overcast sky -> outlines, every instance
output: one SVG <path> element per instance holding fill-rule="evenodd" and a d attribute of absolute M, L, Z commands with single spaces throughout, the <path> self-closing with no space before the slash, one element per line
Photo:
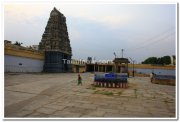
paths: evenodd
<path fill-rule="evenodd" d="M 176 45 L 175 35 L 176 21 L 176 4 L 102 4 L 104 3 L 98 4 L 23 4 L 18 3 L 14 4 L 5 4 L 4 9 L 4 39 L 9 40 L 13 42 L 17 41 L 22 42 L 24 46 L 34 45 L 38 45 L 41 40 L 43 33 L 50 15 L 51 10 L 55 7 L 62 13 L 66 16 L 68 31 L 73 54 L 73 58 L 78 59 L 87 59 L 87 56 L 96 57 L 96 60 L 105 60 L 114 58 L 113 52 L 116 52 L 117 57 L 121 57 L 121 49 L 124 49 L 124 57 L 130 57 L 138 63 L 144 60 L 149 57 L 155 56 L 156 57 L 161 57 L 167 55 L 175 55 L 176 53 L 175 49 Z"/>

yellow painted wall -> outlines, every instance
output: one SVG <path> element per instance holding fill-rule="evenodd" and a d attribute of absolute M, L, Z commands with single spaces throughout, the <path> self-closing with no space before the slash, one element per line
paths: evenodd
<path fill-rule="evenodd" d="M 142 68 L 155 69 L 175 69 L 176 67 L 177 66 L 165 65 L 167 66 L 162 66 L 147 64 L 134 64 L 134 68 Z M 128 67 L 131 68 L 133 67 L 133 64 L 128 64 Z"/>
<path fill-rule="evenodd" d="M 82 73 L 86 71 L 85 69 L 85 65 L 84 67 L 80 67 L 79 70 L 80 73 Z"/>
<path fill-rule="evenodd" d="M 35 59 L 44 60 L 44 53 L 43 52 L 35 51 L 37 50 L 27 49 L 27 48 L 14 45 L 10 44 L 5 44 L 4 50 L 5 49 L 4 51 L 5 55 L 9 55 L 22 57 L 31 58 Z"/>
<path fill-rule="evenodd" d="M 86 71 L 85 66 L 84 64 L 83 66 L 79 65 L 72 65 L 72 69 L 74 73 L 78 73 L 76 69 L 77 67 L 78 66 L 79 68 L 79 73 L 82 73 Z"/>

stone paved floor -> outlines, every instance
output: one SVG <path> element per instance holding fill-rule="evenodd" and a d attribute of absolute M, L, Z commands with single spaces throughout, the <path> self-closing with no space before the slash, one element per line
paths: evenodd
<path fill-rule="evenodd" d="M 172 118 L 175 117 L 175 86 L 152 84 L 149 82 L 149 78 L 145 77 L 137 77 L 128 79 L 129 83 L 129 89 L 117 88 L 98 88 L 91 85 L 93 82 L 93 74 L 89 73 L 85 73 L 81 74 L 83 81 L 83 86 L 77 86 L 77 73 L 64 73 L 56 74 L 58 73 L 50 74 L 41 73 L 35 74 L 10 74 L 5 74 L 5 118 L 12 117 L 56 117 L 60 118 L 65 117 L 104 117 L 102 118 L 109 117 L 120 117 L 118 118 L 125 117 L 168 117 Z"/>

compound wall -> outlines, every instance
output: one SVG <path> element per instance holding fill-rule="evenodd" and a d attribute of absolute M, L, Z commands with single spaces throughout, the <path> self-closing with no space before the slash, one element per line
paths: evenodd
<path fill-rule="evenodd" d="M 35 59 L 23 57 L 13 56 L 9 55 L 5 55 L 4 59 L 4 63 L 5 67 L 4 67 L 5 72 L 42 72 L 43 70 L 44 61 L 42 60 Z"/>
<path fill-rule="evenodd" d="M 43 71 L 44 59 L 44 54 L 43 52 L 35 51 L 37 50 L 30 49 L 23 47 L 15 45 L 9 43 L 5 43 L 5 47 L 4 62 L 4 71 L 7 72 L 41 72 Z"/>

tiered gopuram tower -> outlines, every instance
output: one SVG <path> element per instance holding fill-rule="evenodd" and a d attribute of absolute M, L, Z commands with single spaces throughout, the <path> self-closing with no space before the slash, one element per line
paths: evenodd
<path fill-rule="evenodd" d="M 55 8 L 51 11 L 50 16 L 50 17 L 47 23 L 47 25 L 44 32 L 42 36 L 41 42 L 39 44 L 39 50 L 45 51 L 45 55 L 44 70 L 46 72 L 70 72 L 71 70 L 71 64 L 67 64 L 67 60 L 71 60 L 72 53 L 71 49 L 70 42 L 69 38 L 66 24 L 66 20 L 65 16 L 61 13 Z"/>

